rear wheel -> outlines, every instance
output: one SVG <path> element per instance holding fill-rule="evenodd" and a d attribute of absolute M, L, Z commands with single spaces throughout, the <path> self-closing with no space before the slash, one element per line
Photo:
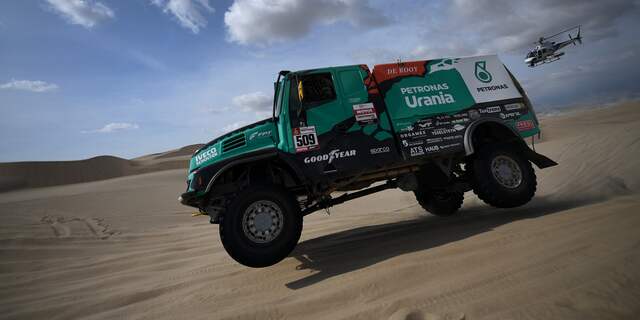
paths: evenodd
<path fill-rule="evenodd" d="M 452 191 L 428 190 L 420 189 L 414 192 L 416 199 L 422 207 L 424 209 L 430 213 L 439 216 L 450 216 L 456 213 L 462 205 L 464 196 L 462 192 Z"/>
<path fill-rule="evenodd" d="M 293 249 L 299 240 L 302 228 L 302 218 L 299 207 L 292 196 L 285 190 L 275 186 L 261 186 L 247 189 L 232 201 L 221 221 L 219 231 L 224 248 L 233 259 L 246 266 L 253 267 L 265 267 L 273 265 L 285 258 Z"/>
<path fill-rule="evenodd" d="M 473 189 L 475 194 L 486 203 L 492 206 L 500 208 L 511 208 L 523 205 L 530 201 L 536 191 L 537 183 L 535 173 L 529 161 L 521 155 L 517 148 L 510 145 L 498 144 L 496 145 L 488 145 L 482 148 L 478 153 L 476 158 L 472 161 L 471 166 L 473 174 Z"/>

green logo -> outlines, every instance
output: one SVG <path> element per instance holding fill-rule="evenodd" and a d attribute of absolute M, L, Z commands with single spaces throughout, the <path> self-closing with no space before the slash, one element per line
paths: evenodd
<path fill-rule="evenodd" d="M 478 80 L 484 83 L 488 83 L 492 81 L 492 76 L 486 68 L 486 61 L 479 61 L 475 63 L 475 75 Z"/>

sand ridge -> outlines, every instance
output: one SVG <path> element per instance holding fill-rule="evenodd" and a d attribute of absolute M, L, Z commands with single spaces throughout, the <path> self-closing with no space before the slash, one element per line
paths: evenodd
<path fill-rule="evenodd" d="M 68 161 L 41 161 L 0 163 L 0 192 L 4 192 L 21 189 L 52 186 L 71 184 L 95 181 L 159 171 L 182 168 L 187 169 L 191 154 L 203 145 L 197 144 L 165 152 L 141 157 L 130 160 L 112 156 L 99 156 L 84 160 Z"/>

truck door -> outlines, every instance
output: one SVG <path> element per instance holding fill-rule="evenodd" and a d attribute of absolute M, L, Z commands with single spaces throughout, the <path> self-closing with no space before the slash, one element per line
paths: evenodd
<path fill-rule="evenodd" d="M 298 74 L 292 77 L 290 84 L 289 112 L 295 156 L 299 162 L 302 162 L 308 173 L 331 179 L 351 176 L 363 171 L 370 170 L 370 166 L 378 166 L 379 162 L 371 161 L 372 155 L 393 154 L 392 137 L 388 134 L 388 141 L 382 142 L 373 137 L 380 122 L 374 106 L 370 101 L 359 70 L 356 66 L 350 70 L 342 70 L 345 68 L 335 68 Z"/>

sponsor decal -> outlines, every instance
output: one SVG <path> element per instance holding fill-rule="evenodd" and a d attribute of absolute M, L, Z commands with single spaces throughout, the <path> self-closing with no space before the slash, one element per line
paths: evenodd
<path fill-rule="evenodd" d="M 519 131 L 525 131 L 530 130 L 535 128 L 535 123 L 531 120 L 526 120 L 522 121 L 519 121 L 515 123 L 516 129 Z"/>
<path fill-rule="evenodd" d="M 524 105 L 521 103 L 515 103 L 513 104 L 508 104 L 504 105 L 505 112 L 506 111 L 519 110 L 524 108 Z"/>
<path fill-rule="evenodd" d="M 521 113 L 516 111 L 517 112 L 514 112 L 500 113 L 500 118 L 504 120 L 513 118 L 517 118 L 517 117 L 521 116 Z"/>
<path fill-rule="evenodd" d="M 428 146 L 424 148 L 425 152 L 436 152 L 440 150 L 440 147 L 437 145 L 431 145 L 433 146 Z"/>
<path fill-rule="evenodd" d="M 418 107 L 440 105 L 451 104 L 455 103 L 455 100 L 451 94 L 440 92 L 436 95 L 428 96 L 417 96 L 413 95 L 411 96 L 405 96 L 405 101 L 406 105 L 410 108 L 414 108 Z"/>
<path fill-rule="evenodd" d="M 491 74 L 486 68 L 486 61 L 477 61 L 475 64 L 475 77 L 480 81 L 484 83 L 488 83 L 492 81 L 493 78 Z"/>
<path fill-rule="evenodd" d="M 386 70 L 387 75 L 399 75 L 409 73 L 417 73 L 419 69 L 415 66 L 409 66 L 401 65 L 396 68 L 390 68 Z"/>
<path fill-rule="evenodd" d="M 449 90 L 449 87 L 447 83 L 443 83 L 439 84 L 430 84 L 422 86 L 409 87 L 401 88 L 400 90 L 402 95 L 406 94 L 410 94 L 425 93 L 438 91 Z"/>
<path fill-rule="evenodd" d="M 267 130 L 269 131 L 258 131 L 254 132 L 249 136 L 249 140 L 254 140 L 252 139 L 266 137 L 271 135 L 271 130 Z"/>
<path fill-rule="evenodd" d="M 454 135 L 452 136 L 446 136 L 442 138 L 446 141 L 453 140 L 463 139 L 463 135 Z"/>
<path fill-rule="evenodd" d="M 402 145 L 405 147 L 413 146 L 422 145 L 424 142 L 420 140 L 406 141 L 408 140 L 402 140 Z"/>
<path fill-rule="evenodd" d="M 422 86 L 408 87 L 400 88 L 400 93 L 404 95 L 405 104 L 410 108 L 443 105 L 455 103 L 455 100 L 453 96 L 445 91 L 450 89 L 448 83 L 440 83 L 436 84 L 430 84 Z M 416 94 L 428 94 L 426 95 L 415 96 Z"/>
<path fill-rule="evenodd" d="M 434 136 L 456 133 L 456 132 L 464 130 L 465 126 L 459 124 L 455 124 L 452 128 L 438 128 L 431 131 L 431 135 L 436 135 Z"/>
<path fill-rule="evenodd" d="M 419 120 L 417 124 L 419 128 L 423 129 L 428 128 L 430 128 L 433 124 L 433 120 L 431 119 L 422 119 L 424 120 Z"/>
<path fill-rule="evenodd" d="M 413 125 L 409 125 L 405 127 L 400 130 L 402 132 L 413 131 L 414 129 Z"/>
<path fill-rule="evenodd" d="M 443 141 L 443 138 L 439 137 L 437 138 L 432 138 L 426 139 L 426 143 L 428 144 L 439 143 Z"/>
<path fill-rule="evenodd" d="M 195 156 L 196 162 L 196 166 L 197 166 L 212 158 L 216 157 L 218 154 L 216 147 L 212 147 L 212 148 L 200 153 Z"/>
<path fill-rule="evenodd" d="M 440 148 L 443 149 L 451 148 L 461 146 L 461 143 L 457 142 L 459 143 L 445 144 L 447 145 L 440 145 Z"/>
<path fill-rule="evenodd" d="M 308 127 L 293 128 L 293 138 L 295 146 L 296 152 L 304 152 L 319 148 L 319 144 L 315 128 L 315 126 L 310 126 Z"/>
<path fill-rule="evenodd" d="M 355 117 L 357 122 L 363 124 L 369 124 L 375 122 L 377 119 L 377 115 L 373 103 L 365 103 L 363 104 L 355 104 L 352 106 Z"/>
<path fill-rule="evenodd" d="M 483 109 L 479 109 L 479 111 L 481 114 L 485 114 L 496 113 L 501 112 L 501 110 L 500 106 L 491 106 L 493 107 L 488 107 Z"/>
<path fill-rule="evenodd" d="M 410 156 L 414 157 L 416 156 L 420 156 L 425 154 L 424 152 L 424 148 L 421 146 L 415 146 L 410 148 Z"/>
<path fill-rule="evenodd" d="M 477 90 L 479 92 L 483 92 L 500 90 L 509 89 L 509 86 L 505 83 L 506 84 L 495 85 L 482 87 L 478 87 Z"/>
<path fill-rule="evenodd" d="M 451 121 L 451 124 L 460 124 L 465 123 L 471 120 L 468 118 L 462 118 L 460 119 L 456 119 Z"/>
<path fill-rule="evenodd" d="M 386 146 L 382 147 L 374 148 L 370 149 L 370 154 L 374 155 L 376 154 L 387 153 L 391 150 L 389 146 Z"/>
<path fill-rule="evenodd" d="M 421 130 L 419 131 L 403 133 L 400 134 L 400 138 L 405 139 L 403 138 L 417 137 L 426 136 L 426 132 L 427 133 L 425 130 Z"/>
<path fill-rule="evenodd" d="M 328 153 L 314 156 L 304 157 L 304 163 L 314 163 L 327 161 L 328 163 L 332 163 L 334 160 L 343 158 L 354 157 L 356 154 L 356 150 L 349 150 L 343 151 L 339 149 L 334 149 Z"/>
<path fill-rule="evenodd" d="M 436 121 L 436 126 L 450 125 L 454 122 L 452 121 Z"/>

